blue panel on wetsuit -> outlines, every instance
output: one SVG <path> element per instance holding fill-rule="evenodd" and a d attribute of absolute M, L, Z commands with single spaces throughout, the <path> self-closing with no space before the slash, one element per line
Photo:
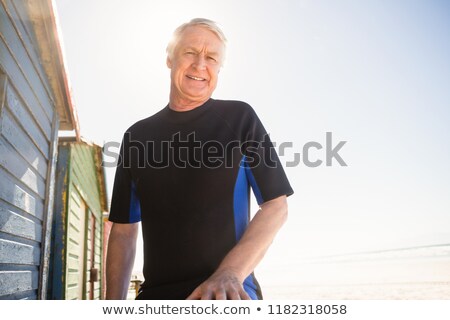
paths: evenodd
<path fill-rule="evenodd" d="M 130 199 L 130 206 L 129 215 L 130 223 L 134 223 L 142 221 L 141 220 L 141 213 L 140 202 L 136 192 L 136 187 L 133 181 L 132 183 Z"/>

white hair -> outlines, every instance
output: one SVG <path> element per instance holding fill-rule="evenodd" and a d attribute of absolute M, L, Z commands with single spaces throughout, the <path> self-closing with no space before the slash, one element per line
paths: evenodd
<path fill-rule="evenodd" d="M 166 49 L 169 58 L 172 58 L 174 54 L 176 46 L 180 40 L 182 34 L 186 28 L 193 26 L 200 26 L 205 28 L 211 31 L 219 38 L 223 45 L 224 49 L 223 56 L 221 60 L 222 65 L 224 60 L 225 54 L 226 44 L 227 40 L 224 34 L 217 24 L 217 23 L 211 20 L 203 18 L 194 18 L 188 22 L 184 23 L 174 30 L 173 36 Z"/>

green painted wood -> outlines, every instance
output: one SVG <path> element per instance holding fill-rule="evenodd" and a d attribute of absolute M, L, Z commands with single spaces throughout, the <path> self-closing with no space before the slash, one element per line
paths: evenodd
<path fill-rule="evenodd" d="M 67 259 L 66 270 L 67 275 L 65 284 L 66 288 L 66 298 L 70 297 L 70 299 L 74 297 L 74 288 L 76 284 L 78 289 L 77 298 L 82 300 L 83 294 L 84 271 L 85 243 L 85 213 L 86 209 L 82 199 L 78 192 L 72 187 L 69 198 L 68 210 L 72 213 L 67 216 L 67 231 L 66 235 L 67 239 L 67 255 L 71 255 L 71 259 Z"/>
<path fill-rule="evenodd" d="M 84 286 L 85 298 L 89 298 L 90 290 L 90 266 L 93 266 L 101 270 L 102 262 L 102 230 L 101 226 L 102 216 L 99 188 L 96 175 L 97 171 L 95 167 L 94 148 L 85 144 L 79 143 L 75 143 L 71 145 L 72 157 L 71 161 L 73 170 L 73 184 L 80 192 L 83 196 L 83 200 L 87 207 L 87 214 L 90 219 L 86 219 L 85 238 L 85 243 L 86 247 L 85 254 L 85 281 Z M 92 234 L 92 227 L 90 218 L 95 220 L 95 226 L 94 247 L 91 248 Z M 94 298 L 99 298 L 101 292 L 100 281 L 93 293 Z M 94 250 L 94 262 L 91 261 L 92 250 Z"/>
<path fill-rule="evenodd" d="M 72 156 L 74 176 L 74 184 L 78 186 L 83 186 L 82 192 L 86 202 L 91 211 L 96 212 L 96 218 L 99 218 L 98 214 L 101 210 L 99 187 L 97 183 L 93 148 L 87 145 L 79 144 L 72 145 Z"/>
<path fill-rule="evenodd" d="M 63 263 L 65 276 L 63 285 L 64 289 L 63 299 L 89 299 L 91 294 L 90 273 L 91 265 L 101 271 L 103 266 L 102 258 L 103 254 L 102 221 L 103 213 L 101 209 L 100 189 L 96 175 L 97 171 L 95 167 L 94 148 L 85 143 L 67 142 L 62 142 L 59 147 L 60 153 L 67 157 L 65 163 L 61 163 L 61 156 L 58 162 L 58 167 L 65 165 L 67 169 L 66 178 L 65 200 L 67 204 L 65 219 L 64 250 Z M 92 293 L 94 298 L 100 298 L 101 290 L 101 282 L 96 282 Z M 95 221 L 95 235 L 91 235 L 92 231 L 91 221 Z M 59 194 L 56 198 L 58 202 L 60 198 Z M 95 241 L 92 248 L 91 240 Z M 90 260 L 93 253 L 94 261 Z M 59 208 L 64 208 L 60 203 Z"/>

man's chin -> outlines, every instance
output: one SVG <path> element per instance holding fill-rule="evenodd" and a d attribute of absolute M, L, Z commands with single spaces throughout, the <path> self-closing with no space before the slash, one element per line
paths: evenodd
<path fill-rule="evenodd" d="M 195 101 L 199 101 L 197 102 L 203 101 L 207 101 L 211 96 L 212 95 L 208 92 L 191 92 L 185 96 L 188 97 L 190 100 Z"/>

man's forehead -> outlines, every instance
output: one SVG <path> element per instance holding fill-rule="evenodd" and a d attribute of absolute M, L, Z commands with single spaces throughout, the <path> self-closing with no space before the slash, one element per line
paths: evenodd
<path fill-rule="evenodd" d="M 179 42 L 185 45 L 193 44 L 198 43 L 203 43 L 207 42 L 208 44 L 220 47 L 224 46 L 219 37 L 212 31 L 205 27 L 199 26 L 189 26 L 181 33 Z"/>

